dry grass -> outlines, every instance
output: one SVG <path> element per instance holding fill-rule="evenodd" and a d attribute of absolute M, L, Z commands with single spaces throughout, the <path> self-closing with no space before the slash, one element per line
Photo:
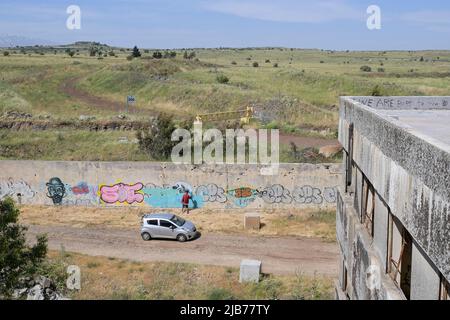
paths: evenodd
<path fill-rule="evenodd" d="M 244 233 L 256 235 L 275 236 L 319 237 L 328 241 L 335 241 L 335 211 L 301 210 L 290 209 L 282 210 L 261 211 L 261 218 L 262 228 L 258 231 L 245 230 L 243 224 L 245 211 L 234 210 L 204 209 L 199 209 L 191 212 L 188 216 L 175 209 L 155 209 L 140 207 L 124 207 L 108 208 L 86 207 L 21 206 L 21 218 L 23 223 L 41 225 L 66 225 L 74 227 L 129 228 L 139 228 L 142 214 L 154 212 L 171 212 L 185 217 L 195 223 L 198 229 L 203 232 L 235 234 Z"/>
<path fill-rule="evenodd" d="M 239 284 L 239 270 L 235 268 L 176 263 L 164 263 L 160 262 L 148 263 L 143 263 L 104 257 L 93 257 L 85 255 L 52 251 L 49 255 L 50 261 L 63 265 L 75 264 L 81 268 L 81 290 L 67 293 L 73 299 L 205 299 L 332 299 L 332 279 L 325 277 L 310 277 L 302 275 L 286 276 L 265 276 L 259 284 Z"/>

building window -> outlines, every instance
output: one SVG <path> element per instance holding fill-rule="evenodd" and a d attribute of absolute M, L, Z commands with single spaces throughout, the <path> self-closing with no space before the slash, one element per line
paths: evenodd
<path fill-rule="evenodd" d="M 412 251 L 412 238 L 408 231 L 403 226 L 391 213 L 389 218 L 390 232 L 389 267 L 388 273 L 396 285 L 400 288 L 407 299 L 410 299 L 411 275 Z"/>
<path fill-rule="evenodd" d="M 372 238 L 374 234 L 374 227 L 373 220 L 374 222 L 375 202 L 375 191 L 373 187 L 368 180 L 364 176 L 363 181 L 362 200 L 361 221 L 365 226 Z"/>
<path fill-rule="evenodd" d="M 449 282 L 445 279 L 445 277 L 441 275 L 441 279 L 440 294 L 440 300 L 450 300 L 450 286 Z"/>

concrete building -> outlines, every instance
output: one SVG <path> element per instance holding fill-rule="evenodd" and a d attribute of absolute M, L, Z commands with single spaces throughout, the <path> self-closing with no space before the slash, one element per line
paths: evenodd
<path fill-rule="evenodd" d="M 341 253 L 339 279 L 336 283 L 336 296 L 340 299 L 406 299 L 449 300 L 450 260 L 450 97 L 342 97 L 340 103 L 339 139 L 344 148 L 345 175 L 338 192 L 337 207 L 337 238 Z"/>

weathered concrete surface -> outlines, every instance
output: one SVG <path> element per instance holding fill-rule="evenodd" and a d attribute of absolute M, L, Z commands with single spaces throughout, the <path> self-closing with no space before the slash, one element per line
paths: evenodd
<path fill-rule="evenodd" d="M 351 299 L 358 300 L 399 300 L 404 299 L 403 295 L 388 276 L 384 273 L 385 265 L 372 245 L 372 241 L 367 233 L 366 229 L 359 223 L 357 212 L 353 207 L 353 198 L 340 191 L 338 193 L 337 213 L 336 217 L 337 237 L 341 253 L 341 258 L 347 270 L 347 293 Z M 336 288 L 337 297 L 343 298 L 343 294 L 341 288 Z"/>
<path fill-rule="evenodd" d="M 261 261 L 257 260 L 256 260 L 245 259 L 241 261 L 240 268 L 240 273 L 239 282 L 243 283 L 244 282 L 255 282 L 255 283 L 259 282 L 261 267 Z"/>
<path fill-rule="evenodd" d="M 412 236 L 417 244 L 446 278 L 450 278 L 450 146 L 446 142 L 448 137 L 437 138 L 433 129 L 425 130 L 423 125 L 412 125 L 410 110 L 406 114 L 410 117 L 404 123 L 401 118 L 392 117 L 392 111 L 385 113 L 385 109 L 406 110 L 419 109 L 417 110 L 440 109 L 440 115 L 450 119 L 450 97 L 393 98 L 359 97 L 357 98 L 341 98 L 339 140 L 348 153 L 349 127 L 353 123 L 353 160 L 385 201 L 394 216 L 398 218 Z M 369 107 L 358 102 L 356 100 L 366 103 Z M 426 115 L 425 120 L 430 118 Z"/>
<path fill-rule="evenodd" d="M 31 204 L 104 206 L 129 205 L 146 205 L 158 208 L 176 208 L 181 206 L 181 197 L 184 190 L 189 190 L 193 196 L 192 207 L 229 208 L 305 208 L 334 208 L 336 200 L 336 186 L 340 183 L 341 165 L 331 164 L 281 164 L 277 175 L 265 176 L 260 174 L 260 165 L 177 165 L 170 163 L 132 162 L 58 162 L 36 161 L 0 161 L 0 198 L 11 196 L 21 203 Z"/>
<path fill-rule="evenodd" d="M 244 217 L 244 225 L 245 229 L 249 229 L 258 230 L 260 229 L 260 215 L 257 213 L 246 213 Z"/>

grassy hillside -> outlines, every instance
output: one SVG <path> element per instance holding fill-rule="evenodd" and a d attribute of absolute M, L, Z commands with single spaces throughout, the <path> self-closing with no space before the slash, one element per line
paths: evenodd
<path fill-rule="evenodd" d="M 184 51 L 178 50 L 176 59 L 152 59 L 153 50 L 141 50 L 142 58 L 128 60 L 130 50 L 104 46 L 98 47 L 102 54 L 91 57 L 89 53 L 90 44 L 80 43 L 72 46 L 57 48 L 44 47 L 8 50 L 9 56 L 4 56 L 0 51 L 0 115 L 3 119 L 16 118 L 74 120 L 88 116 L 100 120 L 114 119 L 126 112 L 125 101 L 127 95 L 136 95 L 137 102 L 127 115 L 128 119 L 144 120 L 162 111 L 170 113 L 180 120 L 190 118 L 200 113 L 242 109 L 248 104 L 255 107 L 261 120 L 254 125 L 270 128 L 279 128 L 286 133 L 305 136 L 316 136 L 335 137 L 337 126 L 338 97 L 342 95 L 450 95 L 450 51 L 399 52 L 341 52 L 314 50 L 299 50 L 279 48 L 268 49 L 195 49 L 196 57 L 192 59 L 183 59 Z M 27 140 L 29 133 L 20 133 L 17 137 L 7 142 L 10 146 L 3 157 L 33 157 L 27 150 L 14 151 L 14 141 Z M 94 141 L 108 142 L 109 138 L 93 132 L 83 140 L 76 141 L 80 150 L 88 151 Z M 53 132 L 39 136 L 41 144 L 55 140 L 59 133 Z M 83 158 L 84 152 L 78 154 L 74 151 L 61 156 L 65 158 Z M 73 139 L 84 136 L 85 132 L 72 132 Z M 105 151 L 99 158 L 117 158 Z M 44 151 L 44 157 L 54 158 L 56 153 Z M 218 76 L 226 76 L 228 82 L 218 80 Z M 361 71 L 362 66 L 370 67 L 370 72 Z M 74 56 L 70 57 L 65 50 L 73 50 Z M 117 157 L 124 153 L 119 151 Z"/>

